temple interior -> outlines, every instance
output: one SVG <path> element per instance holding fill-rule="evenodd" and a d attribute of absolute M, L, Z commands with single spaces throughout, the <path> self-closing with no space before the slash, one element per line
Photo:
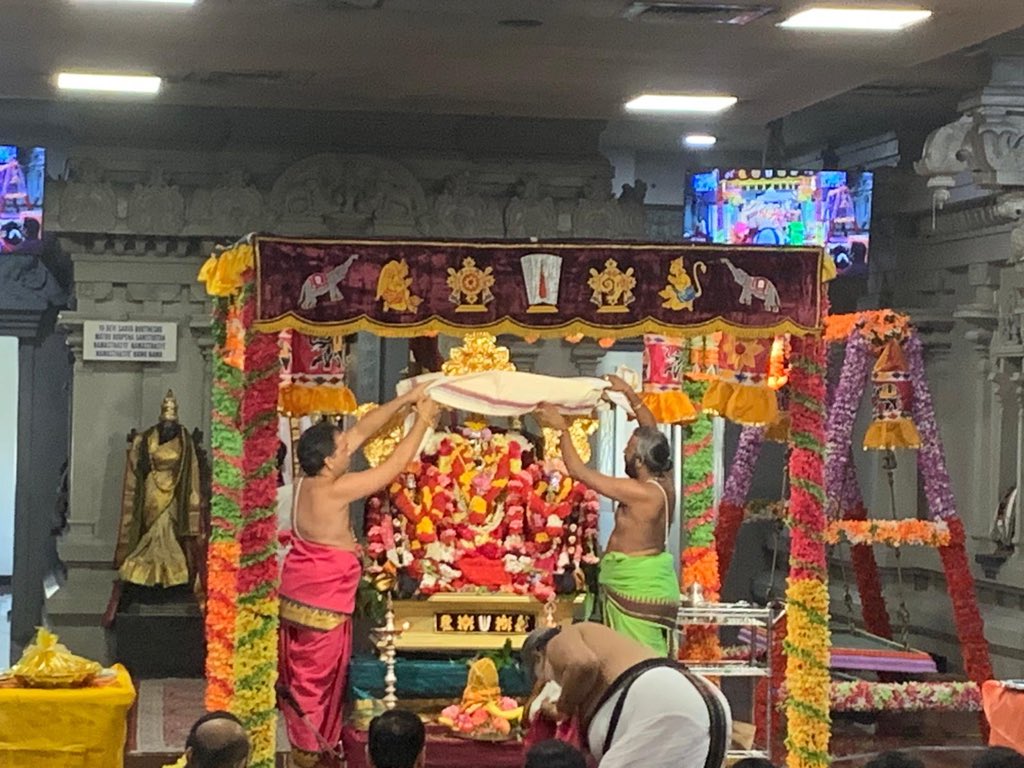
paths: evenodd
<path fill-rule="evenodd" d="M 522 645 L 535 632 L 602 623 L 716 685 L 732 714 L 723 765 L 760 757 L 781 768 L 860 767 L 893 750 L 939 768 L 969 765 L 991 745 L 1024 751 L 1024 555 L 1024 181 L 1024 4 L 1018 0 L 887 2 L 553 0 L 5 0 L 0 14 L 0 665 L 0 766 L 199 766 L 185 751 L 193 724 L 207 712 L 230 711 L 248 735 L 250 766 L 367 765 L 370 721 L 395 709 L 414 711 L 426 725 L 425 767 L 523 766 L 539 684 Z M 300 628 L 339 639 L 319 705 L 289 664 L 308 649 Z M 360 492 L 334 504 L 346 521 L 324 523 L 313 495 L 341 457 Z M 668 447 L 657 472 L 648 461 L 644 439 Z M 331 448 L 299 449 L 326 428 Z"/>

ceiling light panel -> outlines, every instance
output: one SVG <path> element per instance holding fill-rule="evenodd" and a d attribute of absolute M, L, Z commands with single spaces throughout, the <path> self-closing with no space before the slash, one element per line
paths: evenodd
<path fill-rule="evenodd" d="M 717 138 L 709 134 L 689 134 L 684 137 L 683 142 L 685 146 L 697 149 L 703 149 L 713 147 L 717 142 Z"/>
<path fill-rule="evenodd" d="M 143 5 L 170 5 L 191 6 L 196 4 L 197 0 L 73 0 L 75 3 L 84 5 L 88 4 L 97 5 L 105 4 L 106 5 L 128 5 L 132 4 Z"/>
<path fill-rule="evenodd" d="M 62 72 L 57 75 L 57 87 L 62 90 L 73 91 L 142 94 L 156 94 L 161 86 L 161 78 L 153 76 L 141 76 L 86 73 Z"/>
<path fill-rule="evenodd" d="M 713 96 L 678 94 L 643 94 L 626 103 L 625 107 L 628 112 L 653 114 L 716 113 L 721 112 L 735 105 L 738 100 L 733 96 Z"/>
<path fill-rule="evenodd" d="M 812 30 L 869 31 L 886 32 L 899 31 L 924 21 L 932 15 L 932 11 L 921 9 L 868 8 L 843 8 L 813 7 L 797 13 L 779 24 L 784 28 Z"/>

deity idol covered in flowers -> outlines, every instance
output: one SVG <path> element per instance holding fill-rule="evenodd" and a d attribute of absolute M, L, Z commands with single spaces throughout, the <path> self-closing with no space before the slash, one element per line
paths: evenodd
<path fill-rule="evenodd" d="M 440 592 L 501 592 L 511 594 L 532 594 L 543 601 L 555 594 L 570 594 L 584 589 L 583 567 L 597 562 L 596 547 L 598 495 L 570 479 L 558 459 L 537 460 L 532 444 L 522 434 L 475 426 L 434 434 L 419 458 L 385 492 L 369 499 L 366 519 L 370 576 L 389 575 L 396 577 L 399 594 L 426 596 Z"/>
<path fill-rule="evenodd" d="M 383 492 L 369 499 L 366 508 L 367 576 L 381 589 L 394 589 L 401 598 L 455 592 L 533 595 L 544 602 L 557 594 L 571 594 L 585 590 L 584 568 L 597 563 L 598 498 L 596 493 L 571 479 L 553 449 L 558 445 L 557 435 L 544 435 L 548 453 L 543 457 L 532 442 L 518 431 L 489 427 L 481 416 L 470 416 L 467 426 L 432 434 L 417 459 Z M 485 333 L 469 333 L 442 366 L 441 378 L 498 372 L 516 375 L 507 348 L 497 346 L 495 337 Z M 401 433 L 401 425 L 392 425 L 390 434 L 370 442 L 365 452 L 371 464 L 382 460 Z M 588 437 L 597 422 L 588 418 L 576 418 L 569 429 L 581 452 L 589 455 Z"/>

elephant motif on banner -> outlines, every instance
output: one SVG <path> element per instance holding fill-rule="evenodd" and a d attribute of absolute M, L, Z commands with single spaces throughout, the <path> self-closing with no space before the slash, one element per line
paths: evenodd
<path fill-rule="evenodd" d="M 343 263 L 328 271 L 317 272 L 307 277 L 302 286 L 300 294 L 300 307 L 307 310 L 315 308 L 320 297 L 327 293 L 329 302 L 340 302 L 343 298 L 339 285 L 346 277 L 353 262 L 359 257 L 356 253 L 348 257 Z"/>

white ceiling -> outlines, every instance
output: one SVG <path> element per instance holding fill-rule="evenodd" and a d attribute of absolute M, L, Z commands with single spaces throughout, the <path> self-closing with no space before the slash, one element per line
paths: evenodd
<path fill-rule="evenodd" d="M 687 129 L 709 129 L 751 138 L 768 122 L 872 83 L 888 83 L 901 87 L 925 81 L 933 87 L 974 87 L 980 73 L 963 54 L 941 66 L 925 64 L 1024 26 L 1024 0 L 920 0 L 936 13 L 931 21 L 900 34 L 874 36 L 781 30 L 774 25 L 805 0 L 723 0 L 732 5 L 771 5 L 778 11 L 742 27 L 687 17 L 684 21 L 631 21 L 622 17 L 628 0 L 377 0 L 378 8 L 358 9 L 351 6 L 376 4 L 371 0 L 202 0 L 193 8 L 60 0 L 2 0 L 0 50 L 0 99 L 60 100 L 52 85 L 52 73 L 64 69 L 145 72 L 165 77 L 165 88 L 155 99 L 162 105 L 535 117 L 608 120 L 612 143 L 662 147 Z M 639 92 L 660 90 L 735 94 L 741 102 L 722 118 L 659 120 L 623 116 L 622 102 Z M 876 89 L 844 108 L 853 114 L 908 108 L 906 93 L 879 94 Z M 514 29 L 498 23 L 508 19 L 536 19 L 541 26 Z"/>

